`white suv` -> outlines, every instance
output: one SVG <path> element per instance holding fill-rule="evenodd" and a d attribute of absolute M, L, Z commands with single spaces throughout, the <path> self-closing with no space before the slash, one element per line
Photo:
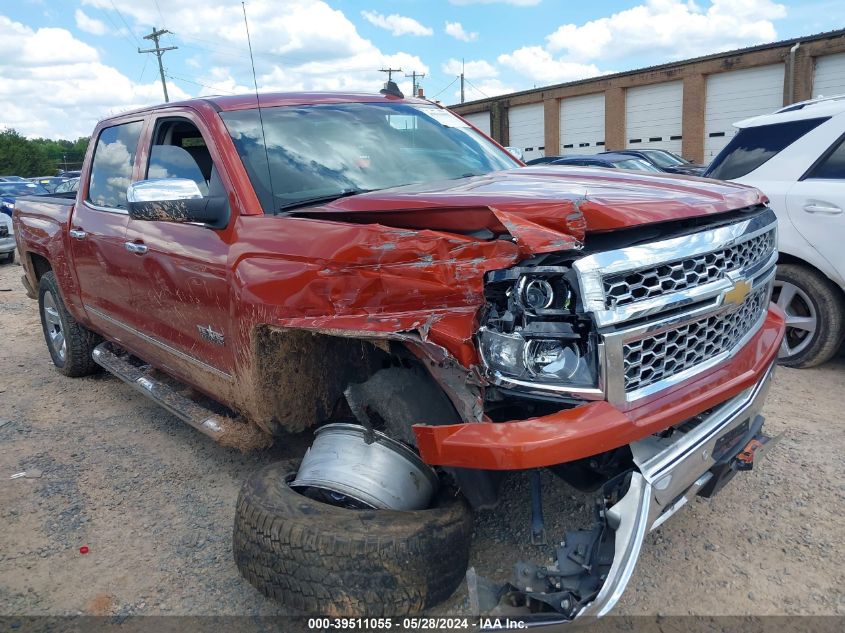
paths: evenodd
<path fill-rule="evenodd" d="M 837 97 L 817 99 L 787 106 L 772 114 L 755 117 L 733 124 L 739 131 L 707 168 L 704 176 L 754 185 L 766 194 L 779 220 L 779 245 L 780 255 L 773 299 L 787 314 L 787 331 L 780 353 L 780 362 L 786 366 L 809 367 L 825 362 L 837 352 L 845 334 L 845 176 L 845 95 Z"/>

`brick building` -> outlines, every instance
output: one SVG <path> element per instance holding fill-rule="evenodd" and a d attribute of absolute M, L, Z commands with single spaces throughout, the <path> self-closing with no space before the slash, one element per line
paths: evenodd
<path fill-rule="evenodd" d="M 845 33 L 845 29 L 630 71 L 524 91 L 449 107 L 503 144 L 522 148 L 527 160 L 544 155 L 593 153 L 617 149 L 662 148 L 674 151 L 693 161 L 707 163 L 727 144 L 734 132 L 732 123 L 748 117 L 771 112 L 785 105 L 823 95 L 845 94 Z"/>

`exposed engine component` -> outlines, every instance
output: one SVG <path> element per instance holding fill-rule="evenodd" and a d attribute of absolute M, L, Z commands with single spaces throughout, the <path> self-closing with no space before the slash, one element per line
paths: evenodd
<path fill-rule="evenodd" d="M 334 423 L 317 429 L 314 442 L 305 454 L 296 477 L 291 486 L 307 496 L 335 505 L 352 508 L 387 509 L 409 511 L 427 508 L 438 487 L 438 478 L 432 469 L 420 460 L 412 449 L 380 432 L 350 423 Z"/>

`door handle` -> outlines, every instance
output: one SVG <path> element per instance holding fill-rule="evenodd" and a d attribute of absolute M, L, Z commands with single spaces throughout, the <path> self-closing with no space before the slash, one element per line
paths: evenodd
<path fill-rule="evenodd" d="M 124 243 L 126 250 L 132 253 L 140 255 L 147 254 L 148 248 L 145 244 L 134 242 L 128 241 Z"/>
<path fill-rule="evenodd" d="M 841 214 L 843 210 L 839 207 L 828 203 L 819 204 L 809 203 L 803 206 L 805 212 L 832 215 Z"/>
<path fill-rule="evenodd" d="M 80 229 L 70 229 L 68 233 L 69 233 L 70 237 L 81 240 L 86 238 L 87 234 L 84 230 Z"/>

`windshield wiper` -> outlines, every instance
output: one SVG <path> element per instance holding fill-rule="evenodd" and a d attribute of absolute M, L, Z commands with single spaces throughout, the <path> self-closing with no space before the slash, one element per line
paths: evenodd
<path fill-rule="evenodd" d="M 352 196 L 373 191 L 375 189 L 356 189 L 343 190 L 330 194 L 295 201 L 279 206 L 275 213 L 278 213 L 291 210 L 296 208 L 324 203 L 328 203 L 341 198 Z"/>

